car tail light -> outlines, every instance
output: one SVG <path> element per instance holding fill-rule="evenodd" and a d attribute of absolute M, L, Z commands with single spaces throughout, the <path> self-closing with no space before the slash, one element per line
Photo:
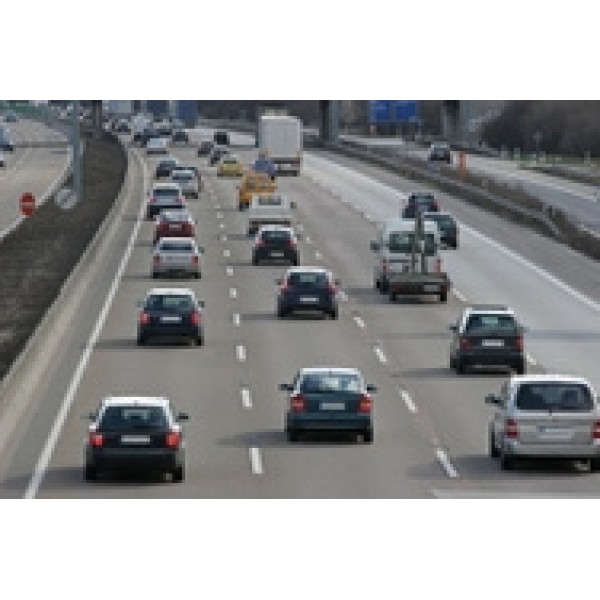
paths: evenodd
<path fill-rule="evenodd" d="M 288 247 L 288 248 L 293 249 L 297 247 L 297 242 L 293 239 L 289 239 L 287 243 Z"/>
<path fill-rule="evenodd" d="M 187 235 L 193 235 L 192 227 L 190 223 L 184 223 L 183 226 L 183 232 Z"/>
<path fill-rule="evenodd" d="M 522 351 L 524 347 L 523 337 L 522 335 L 518 335 L 515 342 L 516 348 L 517 350 Z"/>
<path fill-rule="evenodd" d="M 167 447 L 175 449 L 179 448 L 181 441 L 181 433 L 176 431 L 171 431 L 166 434 L 166 438 L 165 442 Z"/>
<path fill-rule="evenodd" d="M 90 446 L 95 447 L 95 448 L 102 447 L 104 441 L 103 436 L 102 434 L 94 432 L 89 433 L 89 442 Z"/>
<path fill-rule="evenodd" d="M 199 257 L 198 255 L 194 255 L 192 258 L 192 264 L 194 265 L 198 265 L 199 263 Z"/>
<path fill-rule="evenodd" d="M 334 295 L 337 293 L 337 289 L 335 284 L 330 282 L 327 286 L 327 289 L 330 294 Z"/>
<path fill-rule="evenodd" d="M 305 399 L 302 394 L 296 394 L 290 397 L 290 402 L 291 410 L 296 413 L 300 412 L 304 412 L 306 408 Z"/>
<path fill-rule="evenodd" d="M 370 413 L 372 409 L 372 398 L 367 394 L 363 394 L 360 399 L 359 402 L 358 413 Z"/>
<path fill-rule="evenodd" d="M 159 256 L 158 254 L 153 256 L 153 261 L 154 265 L 159 265 L 160 263 L 160 254 Z"/>
<path fill-rule="evenodd" d="M 518 425 L 516 420 L 511 418 L 507 418 L 505 422 L 505 435 L 507 438 L 514 439 L 518 438 Z"/>
<path fill-rule="evenodd" d="M 191 315 L 191 323 L 196 326 L 200 324 L 201 320 L 201 318 L 199 312 L 192 312 Z"/>
<path fill-rule="evenodd" d="M 600 439 L 600 421 L 595 421 L 593 427 L 592 431 L 592 435 L 593 439 Z"/>
<path fill-rule="evenodd" d="M 266 242 L 261 238 L 258 238 L 256 242 L 256 246 L 259 247 L 264 247 L 266 246 Z"/>
<path fill-rule="evenodd" d="M 459 345 L 460 349 L 467 349 L 471 348 L 473 344 L 472 340 L 466 337 L 462 336 L 459 339 Z"/>
<path fill-rule="evenodd" d="M 441 260 L 439 257 L 435 259 L 434 266 L 434 272 L 437 273 L 441 273 Z"/>
<path fill-rule="evenodd" d="M 286 292 L 290 287 L 287 280 L 283 280 L 280 286 L 280 291 L 282 292 Z"/>
<path fill-rule="evenodd" d="M 140 314 L 140 318 L 139 321 L 141 325 L 145 325 L 149 323 L 150 319 L 150 317 L 148 313 L 143 312 Z"/>
<path fill-rule="evenodd" d="M 433 211 L 439 211 L 439 205 L 437 201 L 435 201 L 432 203 L 432 207 Z"/>
<path fill-rule="evenodd" d="M 151 204 L 152 203 L 156 201 L 156 198 L 153 196 L 150 196 L 148 200 Z"/>
<path fill-rule="evenodd" d="M 389 270 L 389 261 L 386 259 L 385 258 L 382 262 L 382 269 L 384 273 L 387 273 Z"/>
<path fill-rule="evenodd" d="M 185 201 L 183 196 L 179 196 L 177 200 L 178 204 L 179 204 L 183 205 Z"/>

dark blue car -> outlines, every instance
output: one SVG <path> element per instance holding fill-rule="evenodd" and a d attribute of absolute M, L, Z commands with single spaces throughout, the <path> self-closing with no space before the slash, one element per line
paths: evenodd
<path fill-rule="evenodd" d="M 277 316 L 281 319 L 294 312 L 319 312 L 334 319 L 338 319 L 338 303 L 337 296 L 339 281 L 334 279 L 331 271 L 320 267 L 293 267 L 288 270 L 283 278 L 276 281 L 279 286 L 277 301 Z"/>

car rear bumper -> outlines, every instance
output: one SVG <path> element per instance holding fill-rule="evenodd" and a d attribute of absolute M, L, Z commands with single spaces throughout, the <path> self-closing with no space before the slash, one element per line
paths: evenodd
<path fill-rule="evenodd" d="M 151 325 L 140 326 L 138 330 L 138 338 L 142 338 L 146 339 L 162 337 L 167 338 L 183 337 L 195 339 L 201 338 L 203 334 L 202 327 L 185 324 L 181 325 L 175 324 L 155 324 Z"/>
<path fill-rule="evenodd" d="M 200 270 L 198 266 L 192 265 L 162 265 L 160 266 L 154 266 L 152 270 L 154 274 L 161 275 L 193 274 L 192 275 L 200 274 Z"/>
<path fill-rule="evenodd" d="M 409 280 L 403 281 L 391 280 L 388 285 L 390 293 L 398 294 L 417 295 L 422 295 L 448 293 L 450 286 L 450 281 L 447 279 L 439 280 L 411 281 Z"/>
<path fill-rule="evenodd" d="M 253 254 L 254 259 L 259 261 L 266 260 L 279 260 L 296 261 L 298 258 L 298 254 L 296 251 L 292 251 L 284 249 L 277 249 L 265 249 L 255 250 Z"/>
<path fill-rule="evenodd" d="M 525 359 L 523 354 L 521 352 L 511 351 L 506 351 L 502 352 L 494 351 L 465 352 L 463 351 L 457 355 L 458 360 L 462 361 L 463 364 L 476 365 L 505 365 L 510 366 L 523 364 Z"/>
<path fill-rule="evenodd" d="M 286 417 L 286 430 L 301 431 L 355 431 L 360 432 L 372 430 L 373 426 L 372 419 L 370 415 L 363 416 L 355 415 L 309 413 L 304 415 L 299 415 L 288 413 Z"/>
<path fill-rule="evenodd" d="M 557 443 L 535 444 L 524 444 L 518 441 L 510 440 L 505 440 L 503 449 L 505 453 L 512 456 L 536 458 L 566 458 L 579 459 L 600 458 L 600 445 L 592 444 L 579 444 Z"/>
<path fill-rule="evenodd" d="M 337 303 L 333 301 L 319 300 L 315 302 L 305 302 L 296 299 L 292 300 L 279 301 L 279 311 L 288 313 L 293 312 L 316 312 L 329 313 L 337 310 Z"/>
<path fill-rule="evenodd" d="M 156 471 L 171 471 L 184 464 L 184 453 L 182 449 L 174 450 L 163 448 L 104 448 L 88 451 L 87 462 L 99 470 L 133 470 Z"/>

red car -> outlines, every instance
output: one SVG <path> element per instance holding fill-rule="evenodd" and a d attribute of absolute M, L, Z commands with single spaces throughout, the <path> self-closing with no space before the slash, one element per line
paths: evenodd
<path fill-rule="evenodd" d="M 156 222 L 154 237 L 154 243 L 164 237 L 186 237 L 195 238 L 195 223 L 190 213 L 184 209 L 178 210 L 162 210 Z"/>

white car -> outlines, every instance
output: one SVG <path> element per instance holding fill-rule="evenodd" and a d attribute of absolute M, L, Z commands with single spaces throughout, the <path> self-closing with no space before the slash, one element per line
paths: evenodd
<path fill-rule="evenodd" d="M 0 150 L 0 167 L 5 167 L 6 165 L 6 163 L 4 155 L 2 150 Z"/>
<path fill-rule="evenodd" d="M 157 138 L 159 137 L 149 139 L 146 145 L 146 155 L 155 154 L 168 154 L 168 140 L 164 138 Z"/>

